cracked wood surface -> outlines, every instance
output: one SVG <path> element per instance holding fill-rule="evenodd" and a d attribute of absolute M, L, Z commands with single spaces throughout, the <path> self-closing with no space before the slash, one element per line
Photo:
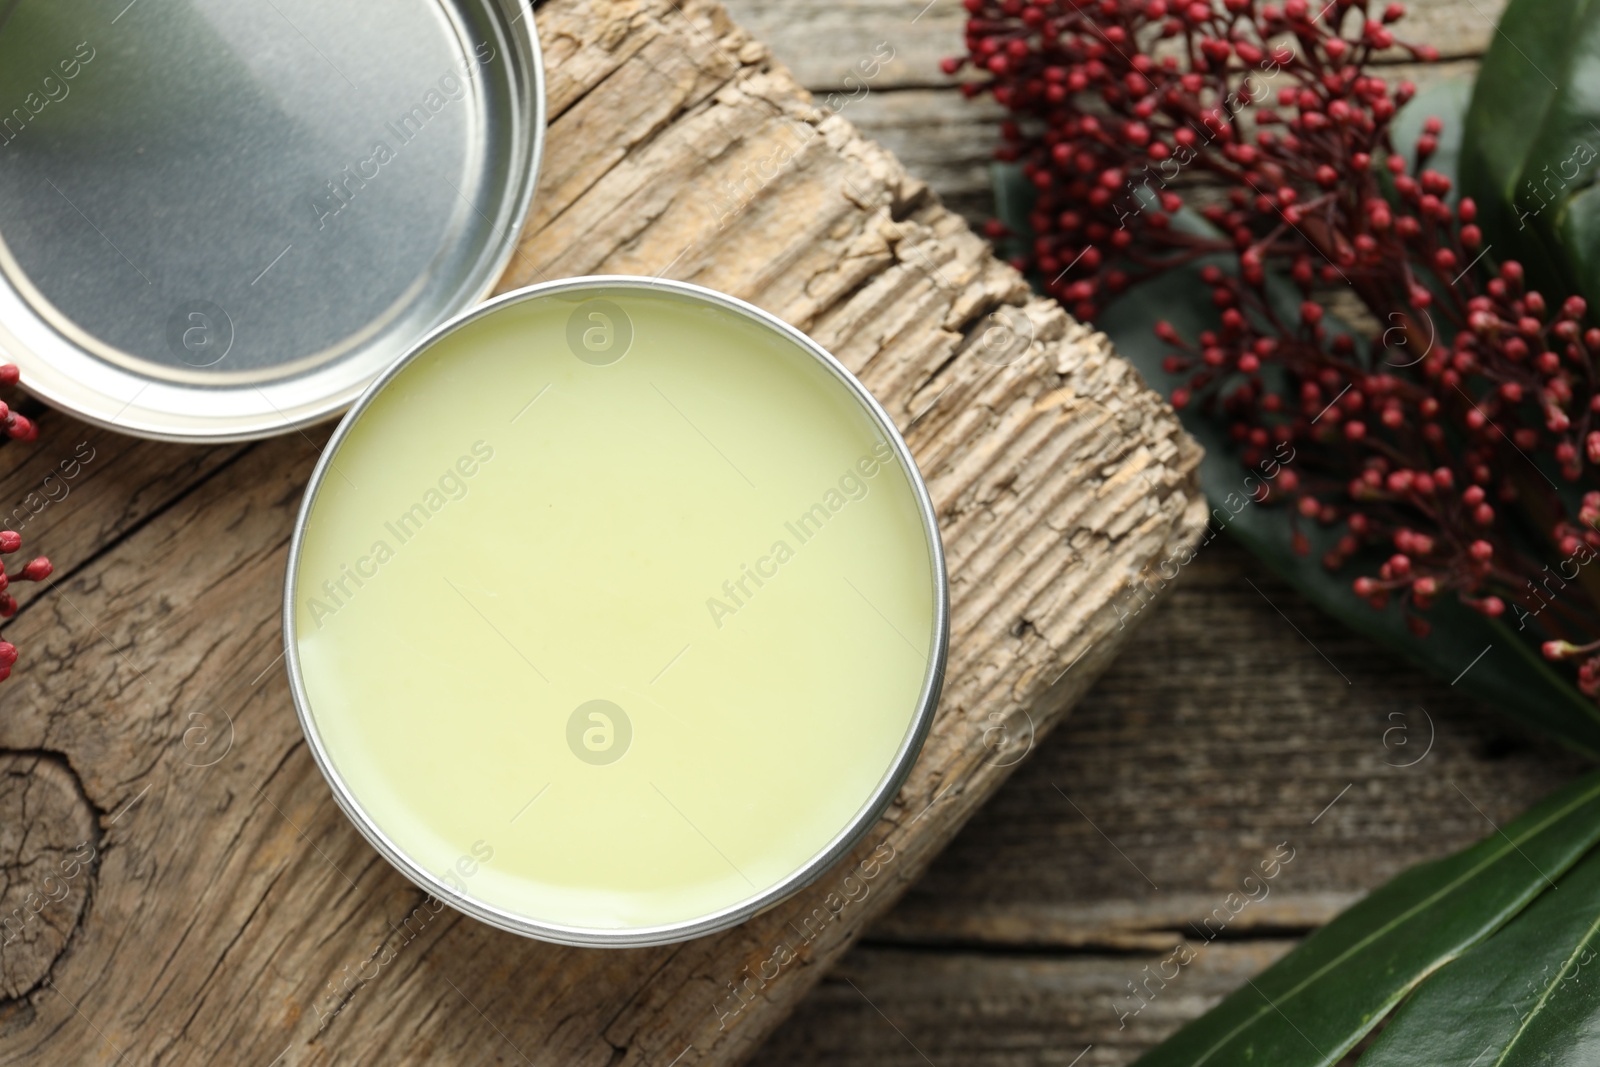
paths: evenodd
<path fill-rule="evenodd" d="M 85 441 L 95 455 L 23 532 L 60 567 L 7 630 L 28 658 L 1 694 L 0 856 L 7 856 L 5 911 L 87 837 L 93 850 L 58 902 L 43 902 L 35 934 L 0 949 L 0 1059 L 9 1064 L 411 1063 L 712 1064 L 743 1060 L 849 945 L 917 876 L 1011 769 L 995 728 L 1027 714 L 1043 734 L 1109 663 L 1126 638 L 1110 605 L 1141 569 L 1194 541 L 1205 513 L 1193 481 L 1198 452 L 1159 400 L 1097 335 L 1038 298 L 888 153 L 816 108 L 799 86 L 713 4 L 558 0 L 537 11 L 549 69 L 550 132 L 535 214 L 503 287 L 583 272 L 667 274 L 746 297 L 808 331 L 862 378 L 906 432 L 938 509 L 952 577 L 952 645 L 947 688 L 931 737 L 907 784 L 856 853 L 802 894 L 723 935 L 656 950 L 596 951 L 541 945 L 431 906 L 369 848 L 339 811 L 302 742 L 282 673 L 278 606 L 290 524 L 326 429 L 207 451 L 123 440 L 47 413 L 39 444 L 9 452 L 2 499 L 25 499 Z M 873 870 L 865 900 L 831 896 L 848 868 Z M 798 950 L 774 975 L 755 977 L 783 940 Z"/>

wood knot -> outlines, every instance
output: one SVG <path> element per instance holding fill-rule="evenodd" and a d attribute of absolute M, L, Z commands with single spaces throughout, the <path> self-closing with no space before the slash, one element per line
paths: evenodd
<path fill-rule="evenodd" d="M 0 998 L 18 999 L 39 985 L 65 948 L 82 917 L 97 866 L 99 836 L 97 814 L 68 763 L 53 753 L 0 752 L 0 888 Z"/>

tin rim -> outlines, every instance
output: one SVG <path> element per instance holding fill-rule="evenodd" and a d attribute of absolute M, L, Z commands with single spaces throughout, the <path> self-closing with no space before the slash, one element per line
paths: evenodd
<path fill-rule="evenodd" d="M 584 947 L 646 947 L 680 942 L 729 929 L 787 899 L 815 881 L 863 839 L 894 798 L 918 757 L 932 724 L 943 685 L 949 638 L 949 600 L 948 577 L 936 512 L 916 461 L 893 420 L 860 381 L 832 354 L 787 322 L 744 300 L 692 283 L 630 275 L 593 275 L 541 283 L 518 289 L 476 306 L 433 329 L 371 383 L 344 416 L 316 463 L 296 518 L 287 562 L 282 620 L 286 666 L 297 717 L 314 758 L 341 809 L 372 846 L 409 880 L 458 910 L 499 929 L 553 943 Z M 486 904 L 458 891 L 413 860 L 371 820 L 336 769 L 318 734 L 300 669 L 294 605 L 301 550 L 312 508 L 338 449 L 377 395 L 417 358 L 445 336 L 513 304 L 564 292 L 604 288 L 671 292 L 722 307 L 776 331 L 800 347 L 844 384 L 891 444 L 915 496 L 933 571 L 934 620 L 928 665 L 911 722 L 884 777 L 852 819 L 818 853 L 781 881 L 731 906 L 681 923 L 610 930 L 545 923 Z"/>
<path fill-rule="evenodd" d="M 531 0 L 484 0 L 484 9 L 500 17 L 499 28 L 515 46 L 532 104 L 526 109 L 527 125 L 514 128 L 518 141 L 509 157 L 519 162 L 507 185 L 514 191 L 501 199 L 498 206 L 508 210 L 509 221 L 502 229 L 494 256 L 482 254 L 474 270 L 465 277 L 472 283 L 448 303 L 456 307 L 423 336 L 427 339 L 484 300 L 494 289 L 517 252 L 529 215 L 542 162 L 547 118 L 546 82 L 542 53 Z M 104 429 L 145 439 L 187 444 L 222 444 L 265 439 L 306 429 L 340 414 L 365 395 L 391 368 L 385 368 L 372 377 L 296 407 L 293 415 L 283 413 L 268 399 L 272 412 L 235 418 L 236 426 L 193 426 L 192 417 L 163 413 L 167 419 L 131 419 L 124 416 L 150 384 L 166 384 L 121 371 L 130 382 L 142 382 L 134 396 L 112 415 L 104 414 L 119 402 L 98 387 L 88 392 L 94 403 L 104 400 L 104 411 L 85 410 L 84 392 L 41 382 L 38 373 L 30 377 L 27 391 L 81 420 Z M 48 367 L 51 359 L 19 344 L 11 356 L 25 355 Z M 399 360 L 409 359 L 419 342 L 413 341 L 404 348 Z M 189 423 L 180 429 L 171 422 Z M 485 243 L 483 254 L 495 246 Z M 61 374 L 64 383 L 75 380 Z"/>

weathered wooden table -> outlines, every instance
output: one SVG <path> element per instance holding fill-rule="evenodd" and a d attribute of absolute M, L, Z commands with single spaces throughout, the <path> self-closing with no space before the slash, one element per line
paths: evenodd
<path fill-rule="evenodd" d="M 607 1065 L 731 1063 L 752 1052 L 871 920 L 884 913 L 1023 755 L 997 739 L 1045 733 L 1130 638 L 1111 605 L 1140 570 L 1195 541 L 1205 512 L 1192 479 L 1198 454 L 1169 411 L 1095 335 L 1037 297 L 889 154 L 822 109 L 714 4 L 656 0 L 552 0 L 537 11 L 549 69 L 550 134 L 536 208 L 504 288 L 547 277 L 602 272 L 669 274 L 744 296 L 807 330 L 857 372 L 906 431 L 938 509 L 952 576 L 953 643 L 945 696 L 925 752 L 893 806 L 848 863 L 879 856 L 866 899 L 842 899 L 834 875 L 726 935 L 662 949 L 608 952 L 549 947 L 429 908 L 344 820 L 302 742 L 282 675 L 278 607 L 290 522 L 326 430 L 206 451 L 131 441 L 47 413 L 38 445 L 9 447 L 0 499 L 29 500 L 68 456 L 80 461 L 66 494 L 53 487 L 24 532 L 60 569 L 7 629 L 27 660 L 0 694 L 0 911 L 25 915 L 0 941 L 0 1062 L 22 1064 L 554 1063 Z M 816 919 L 794 962 L 771 974 L 762 965 L 808 916 Z M 66 860 L 72 876 L 44 880 Z"/>
<path fill-rule="evenodd" d="M 894 909 L 873 925 L 754 1058 L 765 1067 L 1000 1067 L 1125 1065 L 1366 891 L 1407 865 L 1463 846 L 1491 829 L 1472 803 L 1499 823 L 1578 770 L 1579 764 L 1474 707 L 1462 689 L 1429 680 L 1318 614 L 1231 543 L 1220 537 L 1205 548 L 1062 727 L 1042 743 Z M 726 0 L 728 8 L 818 97 L 855 96 L 843 114 L 925 178 L 946 203 L 976 222 L 992 214 L 988 167 L 1000 111 L 985 99 L 966 100 L 936 71 L 939 58 L 960 52 L 965 10 L 948 0 Z M 1389 64 L 1385 75 L 1419 82 L 1469 76 L 1493 34 L 1504 0 L 1415 0 L 1401 30 L 1442 50 L 1439 65 Z M 1265 900 L 1244 910 L 1221 938 L 1145 1006 L 1128 992 L 1235 889 L 1248 870 L 1284 840 L 1299 850 Z M 856 62 L 886 41 L 896 57 L 862 95 Z"/>
<path fill-rule="evenodd" d="M 290 517 L 323 433 L 213 451 L 134 443 L 46 415 L 41 443 L 0 484 L 7 513 L 73 452 L 94 455 L 24 531 L 62 565 L 57 581 L 8 630 L 28 660 L 0 693 L 0 910 L 24 907 L 50 864 L 92 848 L 96 859 L 0 953 L 0 1063 L 340 1063 L 671 1064 L 724 1063 L 920 1065 L 1123 1064 L 1399 867 L 1470 841 L 1500 821 L 1576 768 L 1472 707 L 1460 690 L 1421 678 L 1318 615 L 1222 538 L 1208 545 L 1063 726 L 1045 738 L 921 879 L 916 878 L 1019 754 L 984 746 L 995 715 L 1015 733 L 1024 705 L 1046 726 L 1124 642 L 1105 606 L 1159 543 L 1183 536 L 1189 458 L 1169 421 L 1088 335 L 1036 303 L 886 155 L 805 105 L 761 49 L 699 5 L 549 3 L 538 15 L 552 66 L 553 127 L 539 210 L 512 282 L 599 269 L 666 273 L 731 289 L 808 328 L 865 376 L 910 434 L 939 500 L 957 578 L 958 672 L 928 756 L 879 831 L 900 848 L 863 907 L 849 906 L 801 960 L 721 1029 L 714 1013 L 781 923 L 815 904 L 802 899 L 726 937 L 663 951 L 586 953 L 522 942 L 446 912 L 407 942 L 394 932 L 421 900 L 347 826 L 302 747 L 281 675 L 276 607 Z M 730 0 L 823 103 L 890 146 L 963 213 L 984 216 L 993 108 L 963 100 L 934 73 L 938 57 L 958 50 L 962 12 L 953 0 Z M 1282 840 L 1297 850 L 1272 892 L 1146 1007 L 1127 989 Z M 1414 3 L 1419 33 L 1451 57 L 1435 74 L 1467 69 L 1490 35 L 1496 0 Z M 885 44 L 895 52 L 868 84 L 859 68 Z M 1011 335 L 1032 332 L 1039 349 L 1014 361 Z M 347 1006 L 319 1031 L 330 994 Z M 1088 648 L 1053 692 L 1041 686 Z"/>

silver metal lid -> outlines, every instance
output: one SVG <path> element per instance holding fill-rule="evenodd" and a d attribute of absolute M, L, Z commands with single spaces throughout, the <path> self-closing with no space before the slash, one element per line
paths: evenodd
<path fill-rule="evenodd" d="M 430 330 L 487 295 L 511 256 L 532 195 L 543 137 L 544 90 L 539 50 L 528 0 L 385 0 L 381 3 L 330 4 L 309 0 L 121 0 L 0 0 L 0 357 L 20 365 L 32 391 L 90 421 L 149 438 L 211 442 L 269 436 L 317 422 L 347 407 L 373 379 Z"/>

